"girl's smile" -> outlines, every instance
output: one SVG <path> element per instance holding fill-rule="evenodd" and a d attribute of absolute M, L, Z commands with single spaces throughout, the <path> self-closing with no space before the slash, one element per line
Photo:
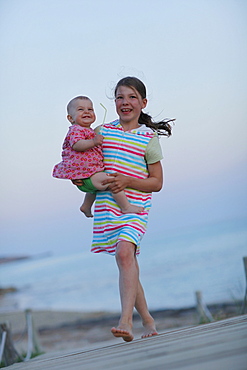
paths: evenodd
<path fill-rule="evenodd" d="M 121 86 L 117 89 L 115 101 L 116 105 L 116 110 L 118 114 L 120 119 L 120 123 L 124 126 L 128 125 L 128 130 L 135 128 L 139 126 L 138 120 L 141 113 L 142 109 L 146 107 L 147 99 L 142 99 L 141 95 L 134 89 L 126 86 Z"/>

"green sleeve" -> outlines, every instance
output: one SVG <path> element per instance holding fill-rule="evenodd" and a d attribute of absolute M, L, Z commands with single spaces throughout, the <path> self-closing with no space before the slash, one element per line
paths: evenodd
<path fill-rule="evenodd" d="M 158 136 L 154 136 L 149 142 L 146 149 L 145 156 L 145 157 L 147 164 L 151 164 L 155 163 L 159 161 L 163 158 L 162 151 L 159 140 Z"/>

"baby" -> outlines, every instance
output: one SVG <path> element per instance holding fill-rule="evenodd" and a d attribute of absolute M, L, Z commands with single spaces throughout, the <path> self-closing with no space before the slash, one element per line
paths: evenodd
<path fill-rule="evenodd" d="M 68 114 L 67 117 L 71 124 L 68 132 L 64 140 L 62 155 L 62 161 L 56 165 L 53 170 L 53 176 L 57 178 L 75 180 L 79 179 L 83 181 L 83 185 L 77 187 L 82 191 L 87 192 L 80 210 L 88 217 L 93 217 L 91 209 L 95 199 L 97 191 L 106 191 L 109 185 L 102 185 L 103 181 L 111 175 L 104 172 L 103 156 L 102 151 L 103 136 L 96 134 L 90 126 L 96 119 L 92 102 L 87 96 L 79 96 L 74 98 L 68 103 L 67 110 Z M 141 213 L 145 208 L 132 205 L 128 200 L 123 190 L 112 195 L 119 206 L 122 213 Z"/>

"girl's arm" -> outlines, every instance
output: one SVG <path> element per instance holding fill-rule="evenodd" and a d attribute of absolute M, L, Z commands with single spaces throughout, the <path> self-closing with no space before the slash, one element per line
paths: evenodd
<path fill-rule="evenodd" d="M 111 173 L 109 179 L 105 180 L 104 183 L 105 184 L 109 183 L 109 188 L 113 193 L 117 193 L 125 189 L 126 187 L 131 188 L 145 192 L 157 192 L 161 190 L 163 183 L 163 173 L 161 163 L 160 161 L 153 164 L 149 164 L 148 167 L 149 177 L 145 179 L 141 179 L 129 176 L 126 176 L 119 173 Z"/>
<path fill-rule="evenodd" d="M 103 136 L 101 135 L 97 135 L 92 139 L 90 139 L 86 140 L 82 139 L 76 142 L 72 147 L 73 150 L 81 152 L 81 151 L 85 151 L 94 147 L 94 146 L 101 145 L 103 142 Z"/>

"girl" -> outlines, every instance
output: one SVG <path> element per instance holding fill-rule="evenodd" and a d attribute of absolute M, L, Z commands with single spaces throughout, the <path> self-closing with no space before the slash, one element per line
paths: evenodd
<path fill-rule="evenodd" d="M 92 250 L 95 253 L 106 252 L 115 256 L 119 272 L 119 286 L 122 312 L 118 325 L 110 330 L 115 337 L 121 337 L 127 342 L 133 340 L 132 323 L 133 310 L 135 306 L 142 319 L 144 330 L 142 338 L 157 335 L 154 319 L 149 313 L 143 289 L 139 279 L 139 269 L 136 256 L 140 253 L 140 241 L 145 233 L 149 210 L 151 205 L 151 193 L 161 191 L 163 180 L 161 163 L 162 155 L 157 133 L 169 136 L 172 129 L 167 120 L 155 124 L 149 115 L 141 111 L 147 106 L 146 88 L 140 80 L 134 77 L 125 77 L 118 82 L 115 89 L 115 99 L 116 109 L 119 119 L 96 129 L 104 137 L 103 146 L 104 163 L 106 172 L 112 175 L 103 182 L 109 185 L 111 192 L 107 191 L 97 193 L 96 198 Z M 124 190 L 131 203 L 144 208 L 144 212 L 137 214 L 122 214 L 112 195 Z"/>

